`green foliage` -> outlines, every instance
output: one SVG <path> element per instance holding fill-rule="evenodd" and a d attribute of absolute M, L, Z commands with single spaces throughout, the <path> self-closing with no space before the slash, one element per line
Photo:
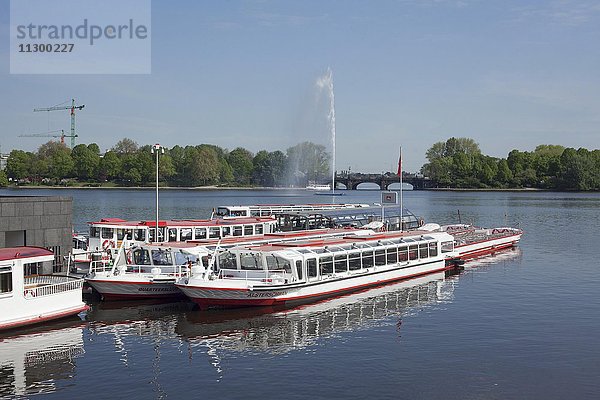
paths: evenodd
<path fill-rule="evenodd" d="M 8 178 L 5 172 L 6 171 L 0 170 L 0 187 L 4 187 L 8 186 L 9 183 Z"/>
<path fill-rule="evenodd" d="M 303 142 L 287 149 L 287 167 L 289 175 L 292 177 L 296 184 L 304 185 L 309 181 L 320 181 L 328 178 L 330 174 L 330 156 L 323 145 L 319 145 L 309 142 Z"/>
<path fill-rule="evenodd" d="M 228 153 L 227 160 L 232 169 L 234 178 L 236 182 L 243 184 L 249 184 L 251 180 L 254 167 L 253 162 L 253 154 L 246 149 L 239 147 Z"/>
<path fill-rule="evenodd" d="M 477 144 L 470 139 L 460 138 L 451 138 L 444 142 L 436 142 L 426 153 L 429 162 L 421 167 L 421 172 L 434 180 L 442 187 L 463 187 L 474 188 L 481 187 L 558 189 L 567 190 L 600 190 L 600 150 L 594 150 L 565 148 L 559 145 L 540 145 L 532 152 L 511 150 L 505 160 L 482 155 Z"/>
<path fill-rule="evenodd" d="M 79 144 L 74 147 L 71 153 L 74 165 L 74 170 L 75 174 L 79 179 L 84 180 L 94 179 L 97 175 L 100 162 L 100 158 L 99 153 L 95 151 L 98 146 L 94 144 L 87 146 L 84 144 Z"/>
<path fill-rule="evenodd" d="M 6 172 L 8 176 L 12 178 L 17 180 L 22 179 L 29 177 L 32 171 L 32 167 L 34 155 L 21 150 L 12 150 L 9 155 L 7 161 Z"/>

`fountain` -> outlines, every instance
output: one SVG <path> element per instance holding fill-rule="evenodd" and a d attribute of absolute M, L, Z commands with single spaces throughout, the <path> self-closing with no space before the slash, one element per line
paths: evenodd
<path fill-rule="evenodd" d="M 332 189 L 331 193 L 318 193 L 316 194 L 341 195 L 343 193 L 335 193 L 336 151 L 336 142 L 335 107 L 333 76 L 332 68 L 328 67 L 326 73 L 317 80 L 316 85 L 321 93 L 324 89 L 329 99 L 329 109 L 328 116 L 330 132 L 331 136 L 332 148 Z"/>

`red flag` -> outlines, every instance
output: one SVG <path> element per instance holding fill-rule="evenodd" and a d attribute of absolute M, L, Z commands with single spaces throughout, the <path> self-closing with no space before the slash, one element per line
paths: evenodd
<path fill-rule="evenodd" d="M 402 157 L 400 152 L 400 154 L 398 164 L 398 168 L 397 175 L 400 176 L 402 172 Z"/>

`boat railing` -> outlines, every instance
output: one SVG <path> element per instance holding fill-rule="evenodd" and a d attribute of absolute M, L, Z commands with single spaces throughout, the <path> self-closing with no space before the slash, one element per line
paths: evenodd
<path fill-rule="evenodd" d="M 113 267 L 112 262 L 112 260 L 107 260 L 101 259 L 103 260 L 99 260 L 91 261 L 89 270 L 90 274 L 96 274 L 111 271 Z"/>
<path fill-rule="evenodd" d="M 286 282 L 286 270 L 250 270 L 228 269 L 220 269 L 218 277 L 220 279 L 227 279 L 251 281 L 279 284 Z"/>
<path fill-rule="evenodd" d="M 47 296 L 70 291 L 81 291 L 83 283 L 83 279 L 64 276 L 46 275 L 25 276 L 24 283 L 24 297 L 27 299 L 34 299 L 32 298 Z"/>

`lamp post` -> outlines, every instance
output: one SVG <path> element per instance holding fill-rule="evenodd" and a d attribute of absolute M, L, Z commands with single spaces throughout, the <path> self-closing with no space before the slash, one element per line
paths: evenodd
<path fill-rule="evenodd" d="M 164 154 L 164 147 L 157 143 L 151 147 L 151 153 L 156 155 L 156 218 L 155 233 L 154 242 L 158 242 L 159 215 L 159 154 Z"/>

